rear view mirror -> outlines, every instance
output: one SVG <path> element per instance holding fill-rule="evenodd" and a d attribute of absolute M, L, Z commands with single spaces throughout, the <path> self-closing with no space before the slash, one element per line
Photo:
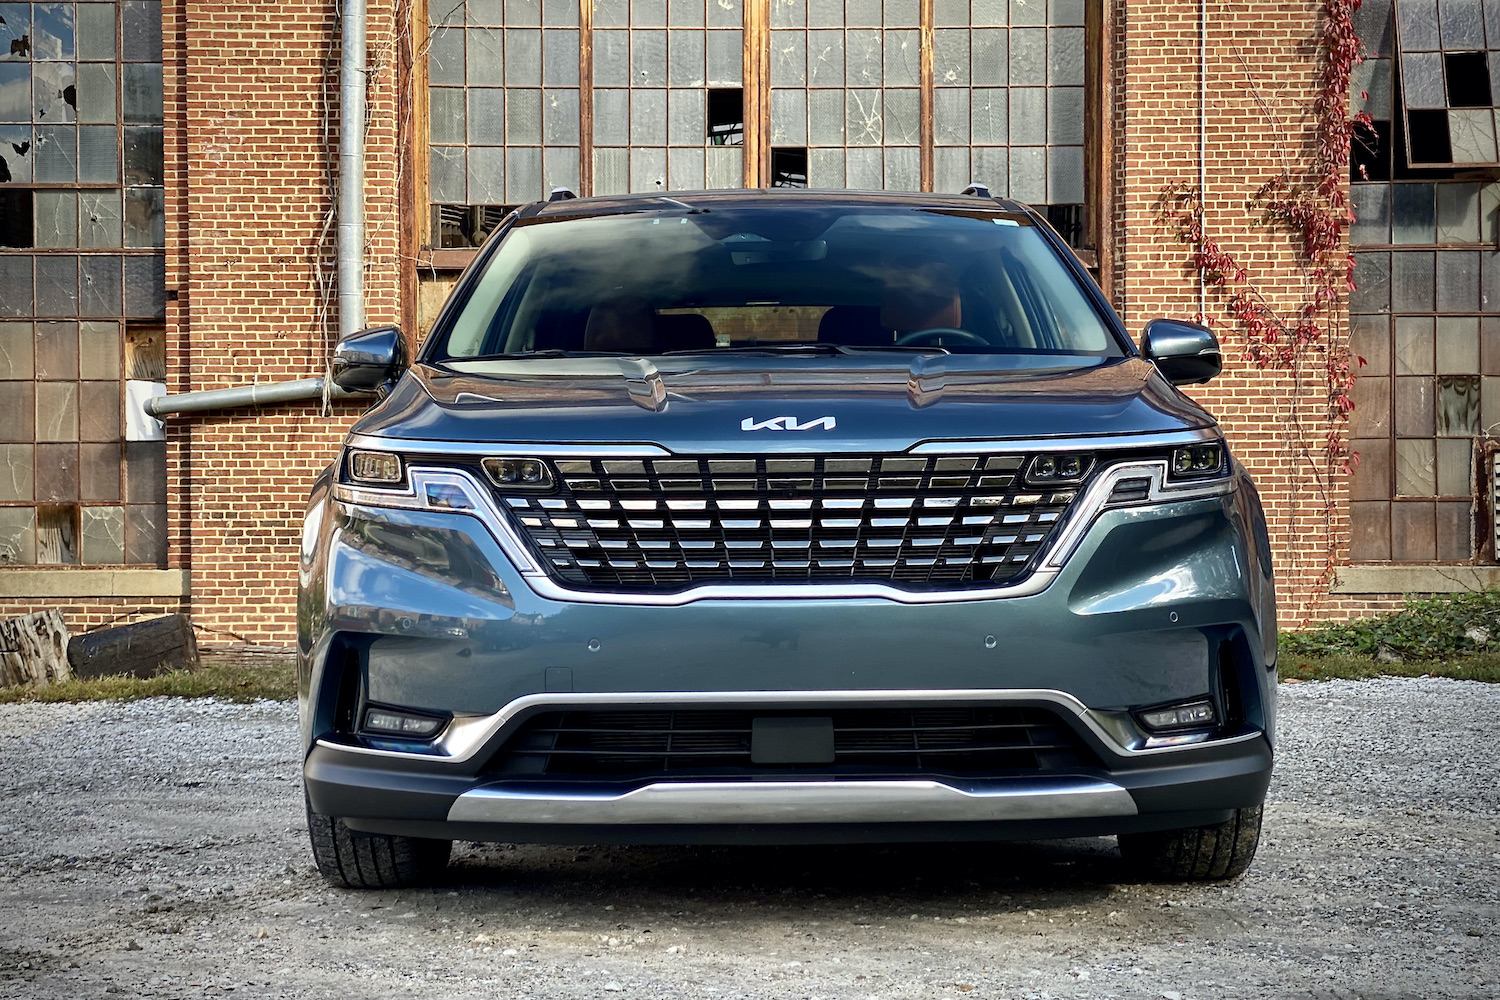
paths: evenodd
<path fill-rule="evenodd" d="M 405 342 L 398 327 L 388 326 L 367 329 L 343 338 L 335 349 L 331 369 L 332 381 L 340 388 L 350 392 L 366 392 L 377 391 L 395 381 L 406 367 L 407 359 Z"/>
<path fill-rule="evenodd" d="M 1219 344 L 1215 336 L 1207 327 L 1183 321 L 1164 319 L 1157 319 L 1148 323 L 1142 336 L 1141 350 L 1146 360 L 1151 361 L 1172 385 L 1185 385 L 1205 383 L 1217 376 L 1222 371 L 1222 357 Z"/>

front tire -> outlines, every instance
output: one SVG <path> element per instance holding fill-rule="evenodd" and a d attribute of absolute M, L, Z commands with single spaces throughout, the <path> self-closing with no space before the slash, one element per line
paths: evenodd
<path fill-rule="evenodd" d="M 434 880 L 446 867 L 451 849 L 451 841 L 365 833 L 352 830 L 340 819 L 315 813 L 308 802 L 307 818 L 312 850 L 318 870 L 332 886 L 354 889 L 394 889 L 426 884 Z"/>
<path fill-rule="evenodd" d="M 1206 881 L 1234 879 L 1243 874 L 1253 861 L 1258 846 L 1263 808 L 1258 805 L 1237 810 L 1228 822 L 1205 827 L 1135 834 L 1123 834 L 1118 837 L 1122 857 L 1151 877 L 1167 881 Z"/>

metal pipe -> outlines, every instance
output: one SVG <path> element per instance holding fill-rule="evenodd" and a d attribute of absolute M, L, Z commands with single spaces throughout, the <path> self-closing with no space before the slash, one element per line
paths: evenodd
<path fill-rule="evenodd" d="M 160 419 L 172 414 L 272 404 L 322 398 L 324 391 L 325 379 L 319 377 L 283 382 L 258 384 L 156 397 L 145 401 L 143 405 L 147 415 Z M 336 399 L 349 398 L 360 394 L 350 393 L 334 385 L 330 385 L 331 397 Z"/>
<path fill-rule="evenodd" d="M 339 183 L 337 213 L 337 265 L 339 329 L 341 339 L 365 327 L 363 283 L 365 232 L 364 198 L 365 178 L 364 134 L 365 130 L 367 75 L 366 58 L 366 0 L 343 0 L 341 35 L 341 56 Z"/>

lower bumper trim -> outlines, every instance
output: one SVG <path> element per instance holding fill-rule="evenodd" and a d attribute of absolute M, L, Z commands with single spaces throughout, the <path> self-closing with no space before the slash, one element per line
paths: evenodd
<path fill-rule="evenodd" d="M 968 822 L 1134 816 L 1139 812 L 1129 791 L 1111 782 L 1088 778 L 999 782 L 965 788 L 929 780 L 672 782 L 653 783 L 627 792 L 567 792 L 487 787 L 465 792 L 451 805 L 448 822 L 523 824 L 664 825 Z"/>

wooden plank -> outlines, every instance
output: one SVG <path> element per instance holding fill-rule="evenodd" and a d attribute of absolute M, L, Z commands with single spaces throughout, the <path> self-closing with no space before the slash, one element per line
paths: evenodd
<path fill-rule="evenodd" d="M 95 677 L 111 675 L 124 675 L 147 678 L 178 669 L 195 670 L 199 664 L 195 636 L 186 615 L 171 615 L 130 625 L 98 630 L 74 637 L 67 647 L 67 657 L 75 677 Z"/>
<path fill-rule="evenodd" d="M 935 98 L 934 69 L 934 0 L 921 0 L 919 17 L 920 33 L 920 190 L 926 192 L 934 191 L 935 158 L 934 109 Z M 959 192 L 943 192 L 951 195 Z"/>
<path fill-rule="evenodd" d="M 49 610 L 0 622 L 0 686 L 28 683 L 44 685 L 65 681 L 71 678 L 67 653 L 69 642 L 67 627 L 60 612 Z"/>

